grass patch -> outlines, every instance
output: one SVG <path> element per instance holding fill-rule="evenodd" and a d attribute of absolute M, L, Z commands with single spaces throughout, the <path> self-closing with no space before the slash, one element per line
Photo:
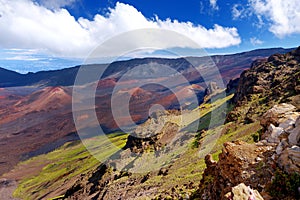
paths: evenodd
<path fill-rule="evenodd" d="M 35 176 L 28 176 L 20 181 L 18 187 L 14 192 L 13 196 L 24 199 L 38 199 L 42 198 L 46 191 L 52 191 L 60 187 L 67 180 L 80 174 L 83 174 L 99 166 L 100 162 L 93 156 L 89 152 L 82 143 L 74 142 L 67 143 L 58 149 L 52 152 L 32 158 L 19 164 L 19 167 L 30 167 L 30 165 L 37 162 L 42 163 L 51 163 L 45 165 L 41 170 L 39 174 Z M 97 158 L 106 157 L 112 154 L 125 145 L 128 134 L 118 133 L 107 135 L 109 140 L 105 139 L 106 136 L 99 136 L 96 141 L 93 138 L 83 141 L 91 147 L 97 148 L 96 155 Z M 102 144 L 98 142 L 102 140 Z"/>

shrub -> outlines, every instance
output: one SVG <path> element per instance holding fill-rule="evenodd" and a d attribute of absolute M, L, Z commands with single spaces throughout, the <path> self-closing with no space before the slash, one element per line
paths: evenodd
<path fill-rule="evenodd" d="M 285 197 L 292 197 L 299 200 L 300 196 L 298 188 L 300 187 L 300 174 L 295 172 L 291 174 L 287 174 L 280 170 L 277 170 L 275 174 L 275 177 L 268 189 L 269 192 L 271 196 L 275 197 L 278 199 L 282 199 Z"/>

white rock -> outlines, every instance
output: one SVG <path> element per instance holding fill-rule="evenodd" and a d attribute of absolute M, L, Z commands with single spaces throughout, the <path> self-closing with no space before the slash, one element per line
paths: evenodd
<path fill-rule="evenodd" d="M 300 173 L 300 147 L 298 146 L 294 146 L 291 148 L 287 148 L 282 152 L 280 156 L 277 160 L 278 166 L 288 173 L 296 172 Z"/>
<path fill-rule="evenodd" d="M 296 151 L 300 153 L 300 147 L 296 145 L 294 145 L 291 147 L 291 151 L 292 150 Z"/>
<path fill-rule="evenodd" d="M 252 189 L 249 187 L 248 187 L 243 183 L 240 184 L 232 188 L 233 200 L 248 200 L 250 196 L 254 197 L 254 199 L 259 200 L 263 200 L 263 198 L 257 190 Z M 230 193 L 229 193 L 225 195 L 228 196 L 229 196 Z"/>
<path fill-rule="evenodd" d="M 278 137 L 284 132 L 283 128 L 279 127 L 276 127 L 272 124 L 270 124 L 268 131 L 270 134 L 267 140 L 268 142 L 273 143 L 279 143 L 280 141 Z"/>
<path fill-rule="evenodd" d="M 296 127 L 290 131 L 289 130 L 290 135 L 288 136 L 289 142 L 292 145 L 299 145 L 300 141 L 300 117 L 299 117 L 296 122 L 295 125 Z"/>
<path fill-rule="evenodd" d="M 282 140 L 284 141 L 281 141 L 278 145 L 276 149 L 276 152 L 278 155 L 282 153 L 282 152 L 288 145 L 287 141 L 286 140 Z"/>
<path fill-rule="evenodd" d="M 274 160 L 275 160 L 276 157 L 274 153 L 271 157 L 273 161 Z"/>
<path fill-rule="evenodd" d="M 298 118 L 299 114 L 298 113 L 294 113 L 292 114 L 283 120 L 284 121 L 280 123 L 279 126 L 280 127 L 287 131 L 292 129 L 293 128 L 297 118 Z"/>
<path fill-rule="evenodd" d="M 262 160 L 262 158 L 258 157 L 256 159 L 257 163 L 258 162 Z"/>
<path fill-rule="evenodd" d="M 283 104 L 276 105 L 271 109 L 272 111 L 278 114 L 282 114 L 293 111 L 297 108 L 296 107 L 290 104 L 282 103 Z"/>
<path fill-rule="evenodd" d="M 276 105 L 265 113 L 263 116 L 263 118 L 261 120 L 261 125 L 265 127 L 268 127 L 271 123 L 275 124 L 280 123 L 279 119 L 292 112 L 296 109 L 296 107 L 290 104 L 283 103 L 283 104 Z"/>

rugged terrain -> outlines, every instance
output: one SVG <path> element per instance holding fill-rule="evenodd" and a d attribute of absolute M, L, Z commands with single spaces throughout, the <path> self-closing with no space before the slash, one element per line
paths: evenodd
<path fill-rule="evenodd" d="M 96 84 L 98 88 L 96 97 L 98 118 L 107 130 L 116 131 L 118 127 L 112 122 L 108 99 L 111 93 L 111 88 L 117 84 L 124 85 L 122 93 L 118 93 L 120 99 L 126 94 L 133 95 L 131 106 L 137 109 L 130 115 L 140 125 L 129 135 L 120 133 L 84 139 L 83 143 L 93 149 L 94 158 L 84 146 L 76 141 L 75 129 L 72 120 L 71 103 L 72 87 L 49 86 L 45 88 L 27 87 L 25 91 L 6 87 L 0 90 L 1 102 L 0 112 L 1 124 L 1 136 L 2 173 L 6 172 L 0 182 L 0 191 L 10 191 L 17 187 L 14 193 L 15 197 L 29 199 L 152 199 L 247 199 L 251 192 L 255 194 L 257 199 L 299 199 L 299 125 L 299 72 L 300 48 L 285 54 L 277 54 L 265 58 L 270 51 L 256 51 L 228 56 L 214 56 L 214 60 L 220 67 L 221 74 L 227 84 L 227 95 L 212 82 L 205 86 L 194 73 L 185 73 L 193 84 L 188 87 L 178 87 L 179 96 L 189 96 L 191 90 L 196 91 L 200 100 L 200 105 L 191 109 L 187 106 L 183 112 L 177 111 L 175 95 L 157 86 L 130 89 L 127 87 L 128 81 L 120 82 L 117 76 L 123 68 L 117 66 L 114 71 L 108 71 L 107 78 Z M 150 115 L 148 111 L 151 106 L 158 103 L 164 105 L 166 111 L 155 112 Z M 176 69 L 185 69 L 185 64 L 176 66 L 177 60 L 170 60 Z M 161 82 L 170 81 L 167 77 L 159 77 Z M 152 62 L 166 62 L 159 59 L 148 59 Z M 147 59 L 138 59 L 130 62 L 143 62 Z M 87 88 L 96 83 L 87 83 L 83 88 Z M 18 164 L 19 159 L 32 158 Z M 239 79 L 232 80 L 238 77 L 241 71 L 251 68 L 242 73 Z M 40 119 L 39 123 L 34 123 L 34 119 Z M 89 127 L 97 126 L 90 122 Z M 258 58 L 253 64 L 248 64 Z M 4 153 L 12 150 L 11 154 Z M 42 84 L 51 84 L 47 81 Z"/>
<path fill-rule="evenodd" d="M 299 190 L 300 182 L 300 177 L 299 173 L 300 169 L 300 131 L 299 122 L 300 118 L 299 107 L 299 89 L 300 79 L 299 75 L 300 48 L 287 54 L 277 54 L 269 57 L 267 61 L 259 61 L 254 63 L 250 69 L 242 73 L 237 90 L 233 99 L 235 106 L 233 110 L 228 115 L 227 121 L 230 121 L 239 125 L 259 122 L 262 128 L 256 132 L 253 130 L 253 136 L 258 143 L 250 144 L 240 141 L 228 142 L 224 144 L 224 148 L 219 156 L 219 162 L 214 161 L 209 154 L 206 158 L 206 162 L 207 168 L 201 181 L 199 190 L 195 194 L 194 198 L 207 199 L 229 199 L 232 188 L 242 183 L 250 186 L 260 192 L 264 199 L 296 199 L 300 198 Z"/>
<path fill-rule="evenodd" d="M 165 182 L 174 165 L 178 162 L 183 162 L 185 154 L 179 156 L 166 170 L 163 166 L 158 172 L 150 172 L 143 175 L 132 174 L 118 175 L 120 172 L 111 169 L 109 163 L 103 165 L 85 179 L 81 179 L 71 188 L 66 192 L 66 197 L 70 199 L 90 198 L 109 199 L 143 198 L 182 199 L 186 198 L 197 199 L 248 199 L 251 192 L 258 199 L 294 199 L 299 198 L 300 175 L 299 142 L 300 135 L 299 126 L 300 113 L 297 107 L 299 95 L 299 71 L 300 47 L 299 49 L 283 55 L 276 54 L 263 61 L 254 62 L 252 67 L 241 75 L 237 89 L 232 101 L 235 106 L 228 116 L 228 123 L 223 126 L 222 134 L 218 141 L 224 141 L 224 147 L 218 157 L 218 163 L 212 158 L 219 154 L 205 156 L 205 162 L 207 167 L 199 184 L 199 189 L 192 193 L 188 193 L 195 187 L 193 181 L 189 184 L 185 183 L 183 188 L 175 186 L 163 192 L 159 192 L 157 185 L 151 180 L 158 176 L 165 176 Z M 167 129 L 163 129 L 167 132 L 159 133 L 145 139 L 140 139 L 129 136 L 126 146 L 131 152 L 139 153 L 142 158 L 148 148 L 160 149 L 166 140 L 165 134 L 171 137 L 178 127 L 170 122 Z M 202 131 L 199 146 L 203 148 L 202 144 L 209 135 Z M 238 118 L 232 121 L 233 113 L 238 113 Z M 218 152 L 219 146 L 215 145 L 213 152 Z M 256 143 L 250 142 L 249 137 L 253 138 Z M 188 173 L 187 177 L 193 174 L 186 169 Z M 213 134 L 218 128 L 210 130 Z M 131 164 L 131 170 L 136 165 Z M 157 192 L 162 194 L 156 197 Z M 192 157 L 192 152 L 187 155 Z M 152 126 L 148 122 L 147 127 Z M 117 156 L 120 160 L 124 158 Z M 283 182 L 282 177 L 286 177 Z M 144 186 L 147 182 L 148 187 Z"/>
<path fill-rule="evenodd" d="M 12 168 L 21 160 L 37 155 L 51 151 L 68 141 L 76 140 L 78 139 L 73 121 L 72 112 L 72 88 L 79 66 L 78 67 L 54 71 L 47 71 L 35 73 L 21 74 L 0 68 L 0 97 L 1 101 L 0 106 L 0 142 L 1 146 L 0 161 L 0 175 Z M 130 99 L 131 117 L 136 123 L 143 123 L 148 117 L 151 106 L 158 104 L 162 105 L 167 109 L 178 109 L 179 107 L 176 96 L 184 96 L 187 100 L 193 91 L 197 94 L 199 102 L 201 103 L 206 92 L 207 85 L 198 73 L 192 70 L 191 63 L 196 66 L 208 61 L 208 58 L 196 58 L 167 59 L 154 58 L 136 59 L 112 63 L 108 68 L 104 74 L 105 78 L 100 80 L 98 83 L 86 81 L 82 91 L 87 90 L 97 84 L 96 103 L 96 108 L 98 119 L 104 131 L 109 132 L 118 131 L 118 126 L 113 119 L 111 108 L 111 98 L 114 87 L 118 85 L 122 90 L 116 94 L 115 98 L 120 100 L 119 105 L 126 107 L 121 101 L 128 95 L 133 97 Z M 222 56 L 211 56 L 218 67 L 225 84 L 230 80 L 239 76 L 242 71 L 250 67 L 250 63 L 254 60 L 260 58 L 265 58 L 275 52 L 279 53 L 288 51 L 288 49 L 265 49 L 230 55 Z M 155 77 L 156 84 L 148 85 L 142 88 L 134 87 L 135 82 L 141 77 L 132 74 L 134 80 L 128 81 L 119 78 L 136 66 L 151 64 L 152 70 L 157 70 L 155 63 L 158 65 L 165 65 L 177 70 L 187 78 L 191 84 L 187 86 L 177 86 L 176 77 L 170 77 L 163 73 L 161 77 Z M 172 85 L 176 88 L 177 94 L 172 93 L 171 91 L 158 85 L 167 83 Z M 98 68 L 104 68 L 108 65 L 91 65 L 86 67 L 89 74 Z M 120 115 L 119 117 L 124 125 L 128 124 L 130 117 Z M 89 127 L 96 127 L 99 122 L 89 122 Z M 149 78 L 144 77 L 144 82 L 151 81 L 151 73 Z M 86 101 L 90 100 L 83 94 L 81 100 Z M 214 75 L 207 82 L 214 81 Z M 205 74 L 207 70 L 204 69 L 200 72 Z M 4 152 L 10 152 L 9 156 Z M 95 109 L 93 108 L 83 108 L 86 109 Z"/>

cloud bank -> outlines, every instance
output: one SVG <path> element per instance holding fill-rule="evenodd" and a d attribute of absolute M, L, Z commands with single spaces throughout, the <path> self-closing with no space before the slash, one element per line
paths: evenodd
<path fill-rule="evenodd" d="M 0 48 L 16 48 L 39 49 L 48 51 L 54 55 L 68 57 L 84 57 L 95 47 L 107 39 L 115 35 L 128 31 L 145 28 L 165 29 L 175 31 L 184 35 L 192 39 L 196 42 L 203 48 L 222 48 L 240 44 L 241 40 L 236 27 L 224 27 L 216 24 L 211 30 L 199 25 L 195 25 L 190 22 L 181 22 L 169 19 L 162 20 L 157 16 L 152 19 L 147 19 L 144 15 L 131 5 L 121 3 L 117 3 L 115 8 L 110 8 L 107 14 L 102 15 L 98 14 L 94 16 L 93 20 L 89 20 L 84 18 L 75 19 L 66 9 L 60 8 L 62 1 L 49 0 L 49 5 L 41 4 L 27 0 L 0 0 Z M 173 48 L 174 44 L 168 43 L 165 48 Z M 183 43 L 181 47 L 187 47 Z M 52 7 L 57 9 L 49 9 Z"/>
<path fill-rule="evenodd" d="M 283 0 L 248 0 L 248 5 L 244 6 L 237 4 L 233 5 L 232 9 L 232 13 L 233 19 L 242 19 L 254 15 L 257 17 L 258 23 L 254 24 L 259 28 L 261 28 L 266 25 L 271 33 L 272 32 L 275 36 L 279 38 L 283 38 L 289 35 L 296 34 L 300 34 L 300 11 L 299 0 L 287 0 L 289 1 Z"/>
<path fill-rule="evenodd" d="M 278 37 L 281 38 L 288 35 L 295 33 L 300 33 L 300 11 L 299 0 L 287 0 L 289 1 L 283 0 L 250 0 L 250 3 L 253 8 L 256 15 L 261 16 L 270 21 L 270 26 L 269 30 Z"/>

